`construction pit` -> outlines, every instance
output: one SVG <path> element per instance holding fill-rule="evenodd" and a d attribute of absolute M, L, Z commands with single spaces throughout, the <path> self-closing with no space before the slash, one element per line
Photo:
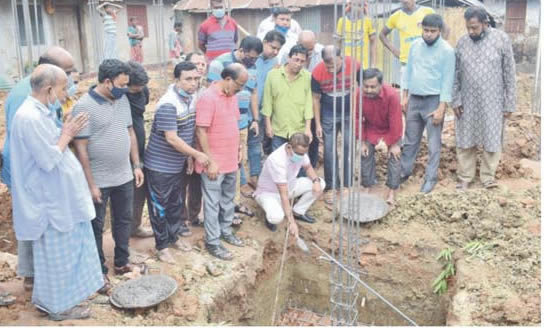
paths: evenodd
<path fill-rule="evenodd" d="M 418 193 L 427 157 L 425 146 L 418 157 L 414 175 L 400 189 L 396 206 L 383 218 L 375 222 L 360 224 L 355 231 L 360 242 L 353 266 L 356 275 L 418 325 L 517 325 L 540 326 L 541 255 L 540 250 L 541 223 L 540 168 L 540 116 L 528 112 L 529 107 L 524 99 L 525 80 L 522 75 L 518 80 L 520 112 L 513 114 L 506 127 L 505 149 L 497 173 L 499 188 L 486 191 L 477 181 L 468 191 L 460 193 L 455 190 L 455 173 L 456 169 L 454 123 L 450 116 L 446 118 L 438 185 L 430 195 Z M 169 265 L 158 262 L 155 255 L 153 238 L 131 239 L 132 261 L 146 263 L 152 273 L 163 273 L 175 279 L 178 286 L 176 293 L 162 303 L 148 309 L 123 310 L 113 307 L 106 296 L 95 295 L 89 301 L 93 313 L 89 320 L 63 322 L 69 325 L 270 325 L 276 308 L 275 325 L 331 325 L 331 270 L 338 269 L 312 243 L 333 255 L 338 239 L 332 235 L 333 215 L 320 199 L 309 211 L 318 221 L 314 224 L 299 223 L 300 235 L 310 248 L 310 254 L 301 252 L 290 236 L 276 305 L 276 296 L 286 227 L 283 223 L 275 233 L 264 227 L 264 214 L 252 199 L 245 199 L 245 204 L 257 214 L 252 218 L 244 217 L 244 222 L 236 234 L 245 241 L 245 248 L 228 247 L 236 255 L 233 261 L 223 262 L 213 258 L 204 250 L 204 236 L 202 227 L 193 227 L 193 236 L 185 238 L 195 246 L 191 252 L 173 252 L 177 265 Z M 5 186 L 0 185 L 0 288 L 16 296 L 16 304 L 0 307 L 0 324 L 5 325 L 56 325 L 36 309 L 30 300 L 32 294 L 23 290 L 22 280 L 16 276 L 16 243 L 12 229 L 11 200 Z M 362 285 L 356 284 L 358 296 L 353 308 L 357 313 L 357 323 L 364 325 L 406 326 L 411 324 Z M 456 274 L 446 279 L 447 289 L 441 296 L 434 293 L 433 283 L 444 269 L 444 262 L 436 257 L 444 250 L 450 248 Z M 384 197 L 385 153 L 378 156 L 378 185 L 371 190 L 372 194 Z M 113 242 L 108 230 L 103 237 L 108 266 L 113 266 Z M 114 285 L 137 278 L 140 274 L 127 274 L 123 276 L 110 276 Z M 153 102 L 159 95 L 156 79 L 150 82 Z M 483 247 L 471 254 L 467 246 L 476 241 Z M 150 104 L 145 123 L 151 124 L 154 106 Z M 82 81 L 81 90 L 85 89 L 87 81 Z M 144 223 L 149 225 L 146 213 Z M 317 172 L 322 176 L 322 166 Z"/>

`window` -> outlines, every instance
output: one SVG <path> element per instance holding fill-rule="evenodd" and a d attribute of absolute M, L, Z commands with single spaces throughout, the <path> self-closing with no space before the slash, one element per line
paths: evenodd
<path fill-rule="evenodd" d="M 32 33 L 33 41 L 33 45 L 45 45 L 45 41 L 43 25 L 42 13 L 42 9 L 41 5 L 37 5 L 38 22 L 38 26 L 36 26 L 36 22 L 35 9 L 33 5 L 29 5 L 30 16 Z M 17 5 L 17 11 L 20 39 L 21 37 L 20 44 L 22 46 L 27 46 L 27 38 L 25 28 L 23 9 L 23 5 Z"/>

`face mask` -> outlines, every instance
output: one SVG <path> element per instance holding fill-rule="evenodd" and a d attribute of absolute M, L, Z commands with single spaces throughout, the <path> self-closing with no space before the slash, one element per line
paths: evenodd
<path fill-rule="evenodd" d="M 247 67 L 245 68 L 249 68 L 252 67 L 255 63 L 256 61 L 257 60 L 252 58 L 246 57 L 242 60 L 243 65 Z"/>
<path fill-rule="evenodd" d="M 67 92 L 69 97 L 73 97 L 75 94 L 77 90 L 77 85 L 76 85 L 71 77 L 68 78 Z"/>
<path fill-rule="evenodd" d="M 297 163 L 301 162 L 304 158 L 304 156 L 293 152 L 293 154 L 290 158 L 291 162 L 293 163 Z"/>
<path fill-rule="evenodd" d="M 484 32 L 483 31 L 478 35 L 472 36 L 474 35 L 469 35 L 469 36 L 474 42 L 478 41 L 482 39 L 484 35 Z"/>
<path fill-rule="evenodd" d="M 116 100 L 120 99 L 120 98 L 128 92 L 128 88 L 120 88 L 113 86 L 113 87 L 110 92 L 111 92 L 112 97 Z"/>
<path fill-rule="evenodd" d="M 222 9 L 213 9 L 212 11 L 212 15 L 218 19 L 222 19 L 225 15 L 225 10 L 221 8 Z"/>
<path fill-rule="evenodd" d="M 180 88 L 178 91 L 178 92 L 180 96 L 186 98 L 188 98 L 192 95 L 190 95 L 184 90 Z"/>
<path fill-rule="evenodd" d="M 425 43 L 429 46 L 431 46 L 440 38 L 438 37 L 432 40 L 428 40 L 424 39 Z"/>
<path fill-rule="evenodd" d="M 289 29 L 289 27 L 285 27 L 277 25 L 275 25 L 275 30 L 279 32 L 283 35 L 285 36 L 287 33 Z"/>

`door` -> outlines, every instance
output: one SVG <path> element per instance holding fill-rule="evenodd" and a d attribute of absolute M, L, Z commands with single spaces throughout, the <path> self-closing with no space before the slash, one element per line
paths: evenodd
<path fill-rule="evenodd" d="M 136 17 L 138 22 L 139 23 L 137 24 L 142 26 L 144 31 L 144 35 L 146 38 L 149 37 L 148 29 L 147 10 L 147 6 L 145 5 L 127 5 L 127 25 L 130 24 L 128 20 L 132 17 Z"/>
<path fill-rule="evenodd" d="M 526 18 L 527 10 L 527 0 L 509 0 L 511 1 L 506 1 L 505 30 L 508 33 L 516 34 L 520 34 L 524 33 L 525 29 Z"/>
<path fill-rule="evenodd" d="M 78 15 L 77 10 L 78 6 L 56 6 L 54 17 L 55 23 L 55 30 L 56 44 L 64 48 L 73 55 L 75 67 L 81 72 L 83 70 L 81 54 L 79 31 L 77 19 Z"/>

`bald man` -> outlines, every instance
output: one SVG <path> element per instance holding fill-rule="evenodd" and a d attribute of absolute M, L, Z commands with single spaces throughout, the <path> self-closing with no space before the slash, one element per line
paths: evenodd
<path fill-rule="evenodd" d="M 7 185 L 8 189 L 11 189 L 10 140 L 10 134 L 12 122 L 18 109 L 31 93 L 30 76 L 27 77 L 18 82 L 9 93 L 5 103 L 5 111 L 6 133 L 4 147 L 2 152 L 3 162 L 3 166 L 1 172 L 1 181 Z M 22 241 L 18 243 L 18 258 L 17 275 L 24 277 L 24 285 L 26 290 L 31 290 L 34 276 L 33 269 L 32 249 L 30 243 Z M 50 64 L 58 67 L 68 75 L 74 68 L 74 61 L 72 55 L 63 48 L 55 46 L 50 48 L 43 53 L 39 59 L 39 65 L 44 64 Z M 52 108 L 56 115 L 56 124 L 60 127 L 62 114 L 60 102 L 55 101 Z M 68 81 L 68 89 L 74 84 L 71 78 Z"/>
<path fill-rule="evenodd" d="M 314 32 L 310 30 L 304 30 L 299 34 L 297 44 L 302 45 L 306 50 L 308 54 L 308 57 L 305 63 L 305 68 L 311 73 L 316 66 L 321 62 L 322 58 L 321 52 L 322 54 L 323 45 L 317 42 L 316 36 Z M 288 58 L 287 53 L 282 56 L 281 61 L 282 65 L 286 63 Z"/>
<path fill-rule="evenodd" d="M 63 102 L 67 95 L 67 76 L 61 68 L 50 64 L 38 65 L 30 77 L 31 93 L 19 108 L 13 119 L 10 134 L 10 147 L 18 150 L 11 155 L 11 174 L 14 228 L 17 240 L 30 242 L 34 256 L 34 283 L 32 301 L 39 309 L 48 313 L 50 320 L 84 319 L 90 316 L 89 306 L 77 306 L 103 286 L 102 273 L 90 221 L 94 218 L 95 214 L 91 196 L 81 165 L 68 147 L 73 138 L 88 124 L 88 114 L 81 114 L 75 117 L 69 117 L 61 129 L 56 123 L 56 114 L 53 106 L 57 101 Z"/>

